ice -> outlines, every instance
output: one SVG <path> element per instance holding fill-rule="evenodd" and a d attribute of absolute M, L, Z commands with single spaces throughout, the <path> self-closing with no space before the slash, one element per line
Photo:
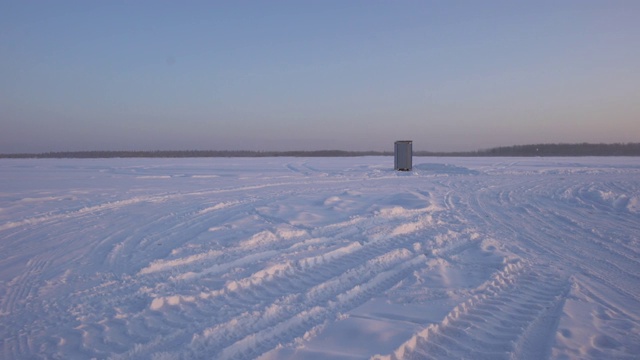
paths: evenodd
<path fill-rule="evenodd" d="M 539 158 L 414 158 L 413 172 L 394 172 L 392 157 L 314 158 L 279 158 L 145 159 L 0 159 L 0 336 L 3 340 L 1 358 L 223 359 L 451 359 L 598 359 L 635 358 L 640 351 L 640 159 L 631 157 Z"/>

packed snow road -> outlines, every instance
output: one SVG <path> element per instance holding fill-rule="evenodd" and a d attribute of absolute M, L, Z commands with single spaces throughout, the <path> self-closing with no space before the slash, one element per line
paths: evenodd
<path fill-rule="evenodd" d="M 364 359 L 368 358 L 413 359 L 471 358 L 476 359 L 633 359 L 640 355 L 640 158 L 414 158 L 414 172 L 394 172 L 391 157 L 334 158 L 0 160 L 0 336 L 3 340 L 1 358 L 222 359 Z"/>

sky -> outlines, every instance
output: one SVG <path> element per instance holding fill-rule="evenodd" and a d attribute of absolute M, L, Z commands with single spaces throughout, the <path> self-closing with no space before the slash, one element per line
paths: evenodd
<path fill-rule="evenodd" d="M 413 140 L 414 150 L 463 151 L 518 144 L 594 142 L 640 142 L 640 0 L 443 1 L 316 0 L 298 1 L 0 1 L 0 153 L 103 150 L 312 150 L 328 149 L 392 151 L 394 140 Z"/>

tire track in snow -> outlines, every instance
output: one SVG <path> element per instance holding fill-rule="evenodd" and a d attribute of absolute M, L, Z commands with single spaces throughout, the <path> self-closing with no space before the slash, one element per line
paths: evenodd
<path fill-rule="evenodd" d="M 169 193 L 158 195 L 134 196 L 134 197 L 101 203 L 59 213 L 28 217 L 17 221 L 11 221 L 0 225 L 0 231 L 8 230 L 25 226 L 32 226 L 44 223 L 54 223 L 62 220 L 69 221 L 75 218 L 86 216 L 90 216 L 100 212 L 117 210 L 132 205 L 143 203 L 156 203 L 192 197 L 202 197 L 237 192 L 245 192 L 255 190 L 261 190 L 267 188 L 296 186 L 305 185 L 305 183 L 295 182 L 278 182 L 274 183 L 257 185 L 250 185 L 205 191 Z M 328 180 L 323 182 L 335 183 L 339 181 Z M 209 209 L 202 209 L 205 211 Z"/>
<path fill-rule="evenodd" d="M 338 276 L 310 288 L 297 296 L 286 296 L 273 302 L 260 315 L 254 314 L 234 318 L 227 323 L 205 330 L 201 336 L 195 336 L 192 343 L 194 354 L 211 353 L 211 351 L 222 351 L 217 358 L 252 358 L 270 349 L 279 343 L 286 343 L 301 335 L 314 326 L 337 316 L 339 312 L 346 311 L 370 298 L 373 292 L 380 291 L 391 286 L 405 276 L 410 269 L 424 263 L 424 255 L 415 257 L 408 251 L 397 250 L 373 259 Z"/>
<path fill-rule="evenodd" d="M 7 358 L 21 358 L 25 354 L 33 353 L 33 348 L 28 328 L 17 327 L 8 325 L 15 322 L 15 319 L 31 310 L 38 307 L 38 303 L 31 303 L 36 299 L 40 285 L 39 275 L 48 267 L 51 261 L 38 258 L 28 260 L 27 269 L 24 273 L 17 276 L 6 285 L 2 303 L 2 310 L 0 313 L 0 318 L 2 321 L 0 328 L 3 339 L 3 350 Z"/>
<path fill-rule="evenodd" d="M 485 359 L 538 359 L 548 356 L 554 333 L 548 330 L 556 329 L 562 306 L 567 296 L 569 285 L 568 278 L 550 271 L 543 265 L 531 266 L 518 261 L 507 265 L 486 282 L 474 290 L 471 297 L 457 306 L 439 323 L 432 324 L 414 336 L 390 355 L 373 357 L 377 359 L 439 359 L 462 358 Z"/>
<path fill-rule="evenodd" d="M 322 320 L 336 315 L 336 311 L 329 312 L 320 304 L 340 295 L 340 291 L 361 288 L 382 273 L 399 274 L 397 270 L 380 267 L 378 258 L 388 257 L 400 253 L 406 256 L 424 258 L 422 254 L 414 255 L 408 250 L 417 239 L 418 233 L 423 227 L 416 225 L 406 229 L 406 221 L 412 219 L 415 224 L 425 220 L 429 226 L 432 219 L 424 217 L 425 211 L 409 211 L 387 218 L 385 213 L 382 218 L 373 217 L 350 222 L 345 226 L 330 225 L 313 231 L 314 235 L 330 235 L 333 242 L 341 238 L 345 238 L 354 233 L 353 226 L 374 232 L 365 241 L 348 243 L 341 248 L 329 247 L 326 252 L 291 262 L 276 263 L 243 279 L 228 283 L 224 288 L 204 294 L 192 295 L 174 295 L 153 299 L 152 309 L 170 313 L 174 311 L 172 306 L 188 306 L 197 308 L 199 312 L 213 315 L 216 309 L 224 308 L 230 310 L 223 316 L 218 315 L 215 330 L 201 330 L 201 336 L 194 332 L 194 339 L 205 337 L 210 343 L 212 338 L 219 340 L 206 346 L 208 354 L 237 342 L 252 338 L 272 327 L 296 321 L 296 316 L 305 318 L 311 310 L 324 314 Z M 290 309 L 292 299 L 286 294 L 302 294 L 306 292 L 310 294 L 303 307 L 295 307 L 296 311 Z M 256 328 L 255 314 L 261 314 L 268 319 L 262 322 L 262 328 Z M 292 341 L 297 336 L 303 335 L 296 330 L 296 336 L 285 339 L 282 334 L 272 338 L 278 338 L 280 342 Z M 144 350 L 149 352 L 170 350 L 162 347 L 152 346 Z M 288 250 L 279 250 L 280 258 L 288 258 Z M 230 270 L 233 264 L 223 263 L 219 267 Z M 195 357 L 203 350 L 197 350 L 186 357 Z M 298 249 L 300 244 L 294 243 L 289 249 Z M 278 316 L 273 315 L 274 309 L 281 309 Z M 181 320 L 192 324 L 193 319 Z M 395 266 L 404 267 L 399 261 Z M 402 276 L 407 276 L 407 272 L 401 271 Z M 261 352 L 271 350 L 264 347 Z M 184 316 L 184 308 L 179 312 Z M 205 342 L 199 339 L 196 344 Z M 219 334 L 214 338 L 211 333 Z M 261 256 L 257 253 L 249 256 Z M 324 232 L 325 227 L 330 234 Z M 321 295 L 326 297 L 318 300 Z M 454 247 L 446 251 L 453 251 Z"/>
<path fill-rule="evenodd" d="M 326 243 L 329 247 L 327 252 L 297 261 L 296 268 L 308 270 L 312 264 L 330 265 L 325 268 L 337 269 L 333 272 L 339 272 L 341 267 L 348 266 L 349 263 L 358 263 L 397 247 L 410 246 L 410 238 L 403 242 L 393 241 L 388 241 L 397 236 L 393 233 L 377 234 L 378 240 L 369 240 L 363 239 L 355 243 L 342 241 L 355 234 L 359 233 L 368 228 L 374 227 L 373 223 L 378 223 L 382 221 L 369 219 L 363 223 L 350 221 L 349 225 L 357 224 L 355 229 L 349 226 L 341 230 L 335 231 L 333 224 L 325 227 L 331 229 L 328 233 L 321 229 L 315 229 L 311 234 L 321 236 L 308 239 L 310 243 L 316 245 Z M 286 258 L 305 244 L 308 234 L 304 233 L 303 238 L 293 237 L 286 241 L 278 240 L 279 244 L 289 245 L 289 248 L 275 248 L 269 244 L 261 251 L 229 262 L 216 264 L 213 268 L 205 268 L 199 273 L 186 273 L 172 276 L 178 280 L 186 280 L 224 271 L 233 268 L 238 264 L 242 265 L 251 261 L 271 257 L 277 254 L 282 258 Z M 292 273 L 294 265 L 288 261 L 284 263 L 272 265 L 274 269 L 286 267 Z M 247 252 L 246 247 L 240 246 L 236 249 L 229 250 L 242 254 Z M 336 248 L 333 244 L 341 244 L 347 245 Z M 412 233 L 417 227 L 409 229 L 408 233 Z M 327 264 L 330 260 L 336 263 Z M 337 259 L 344 256 L 346 257 L 337 261 Z M 260 279 L 265 276 L 255 276 Z M 357 255 L 352 259 L 353 254 Z"/>
<path fill-rule="evenodd" d="M 37 258 L 35 258 L 28 261 L 27 268 L 25 272 L 17 276 L 8 283 L 6 287 L 6 292 L 2 302 L 2 310 L 0 313 L 0 317 L 5 316 L 18 311 L 18 309 L 23 308 L 28 299 L 38 294 L 38 275 L 42 273 L 49 264 L 50 260 L 44 260 Z"/>
<path fill-rule="evenodd" d="M 269 192 L 257 196 L 245 193 L 245 199 L 239 200 L 218 200 L 213 206 L 207 205 L 211 200 L 207 199 L 205 203 L 194 207 L 189 207 L 182 209 L 177 213 L 165 218 L 159 218 L 148 224 L 141 230 L 134 230 L 145 236 L 133 236 L 129 238 L 131 245 L 127 247 L 125 243 L 116 250 L 121 253 L 143 253 L 152 249 L 151 256 L 156 245 L 162 245 L 164 239 L 174 239 L 181 238 L 182 242 L 186 242 L 199 235 L 207 233 L 210 227 L 207 223 L 220 214 L 225 218 L 231 218 L 235 216 L 243 216 L 261 204 L 266 204 L 286 197 L 295 196 L 304 190 L 294 186 L 283 191 Z M 176 198 L 187 197 L 200 197 L 208 195 L 244 190 L 244 191 L 283 186 L 279 183 L 271 186 L 252 186 L 214 191 L 186 193 L 181 196 L 175 195 Z M 194 258 L 182 264 L 174 263 L 174 267 L 165 265 L 164 271 L 175 272 L 175 269 L 199 267 L 203 264 L 210 264 L 217 259 L 213 257 L 205 257 L 199 260 Z M 151 264 L 139 271 L 146 272 L 151 272 Z M 172 240 L 171 245 L 178 248 L 181 243 Z M 234 249 L 226 251 L 226 255 L 237 253 Z M 133 262 L 125 257 L 128 262 Z M 283 185 L 290 185 L 288 182 Z M 124 259 L 120 257 L 120 262 Z"/>
<path fill-rule="evenodd" d="M 194 213 L 192 199 L 170 214 L 150 212 L 142 213 L 143 226 L 110 229 L 100 241 L 83 241 L 83 234 L 94 237 L 100 234 L 91 226 L 69 228 L 63 225 L 77 221 L 95 222 L 99 214 L 108 216 L 107 212 L 121 212 L 123 206 L 131 206 L 145 202 L 138 197 L 138 201 L 110 203 L 62 215 L 58 218 L 51 217 L 30 227 L 28 232 L 40 231 L 61 247 L 52 249 L 55 254 L 48 257 L 59 262 L 73 254 L 68 252 L 69 247 L 80 249 L 78 256 L 84 253 L 82 262 L 94 269 L 99 269 L 96 264 L 111 266 L 135 266 L 140 257 L 157 255 L 156 242 L 163 239 L 207 231 L 206 219 L 212 215 L 213 209 L 205 208 L 206 212 Z M 101 285 L 77 292 L 72 296 L 65 296 L 66 305 L 42 299 L 42 303 L 32 301 L 30 306 L 39 306 L 35 310 L 42 311 L 41 306 L 62 309 L 76 317 L 65 321 L 79 321 L 78 331 L 67 332 L 59 347 L 65 348 L 67 344 L 81 344 L 83 355 L 93 354 L 103 358 L 109 350 L 125 349 L 134 345 L 128 337 L 114 336 L 118 320 L 99 319 L 95 315 L 113 312 L 113 308 L 135 308 L 141 297 L 138 289 L 146 285 L 126 276 L 105 280 Z M 28 312 L 17 305 L 26 297 L 36 296 L 39 288 L 33 281 L 45 282 L 37 268 L 32 261 L 26 267 L 27 271 L 15 278 L 15 287 L 7 287 L 7 297 L 3 297 L 2 309 L 14 318 L 29 319 Z M 18 328 L 4 327 L 5 340 L 4 351 L 13 354 L 8 358 L 21 358 L 38 352 L 37 348 L 27 348 L 23 345 L 35 339 Z M 34 318 L 23 325 L 25 329 L 42 329 L 45 333 L 56 327 L 54 323 L 39 324 L 40 320 Z M 273 201 L 273 196 L 287 197 L 292 195 L 291 189 L 275 195 L 265 192 L 263 202 Z M 52 336 L 39 336 L 35 338 L 41 348 Z M 109 346 L 97 346 L 99 339 L 108 340 Z M 171 199 L 178 200 L 179 206 L 183 194 L 175 194 Z M 132 338 L 144 342 L 148 341 L 143 335 Z M 134 225 L 131 219 L 127 219 L 126 226 Z M 69 265 L 60 263 L 55 269 Z M 22 231 L 11 236 L 18 238 Z M 76 242 L 79 247 L 71 246 L 72 242 Z M 46 276 L 56 276 L 54 272 Z M 163 195 L 157 198 L 167 198 Z M 224 208 L 228 213 L 229 207 Z"/>
<path fill-rule="evenodd" d="M 608 240 L 601 237 L 591 229 L 599 222 L 598 213 L 585 212 L 575 208 L 565 206 L 556 200 L 548 201 L 550 192 L 560 193 L 564 191 L 562 187 L 549 189 L 547 185 L 538 185 L 533 179 L 528 186 L 509 187 L 505 192 L 509 194 L 508 200 L 501 204 L 480 191 L 477 197 L 470 199 L 472 207 L 478 213 L 485 214 L 493 225 L 499 224 L 503 233 L 505 229 L 511 233 L 508 237 L 514 237 L 525 243 L 525 248 L 536 249 L 543 254 L 550 254 L 560 262 L 587 272 L 592 276 L 600 279 L 609 286 L 631 299 L 638 299 L 639 293 L 629 293 L 628 289 L 634 289 L 640 277 L 635 271 L 640 265 L 637 257 L 623 255 L 619 250 L 607 244 Z M 636 221 L 629 221 L 625 218 L 619 218 L 620 224 L 614 227 L 628 227 L 640 229 Z M 519 204 L 526 204 L 526 223 L 519 219 L 524 214 L 513 211 L 518 208 Z M 583 184 L 573 186 L 579 189 L 589 188 L 594 185 L 588 182 Z M 548 237 L 558 239 L 557 241 L 547 241 Z M 512 224 L 520 224 L 517 228 Z M 610 222 L 612 217 L 606 217 Z M 554 209 L 547 212 L 547 208 Z"/>
<path fill-rule="evenodd" d="M 225 350 L 225 356 L 230 356 L 232 359 L 236 354 L 240 359 L 244 356 L 250 357 L 260 353 L 253 348 L 249 349 L 243 348 L 247 346 L 247 342 L 253 342 L 260 337 L 260 345 L 265 341 L 263 332 L 270 334 L 274 331 L 272 330 L 263 330 L 263 331 L 249 335 L 237 343 L 232 346 L 233 351 L 229 350 Z M 312 288 L 307 294 L 314 294 L 319 297 L 319 293 L 326 297 L 321 300 L 326 301 L 333 296 L 333 292 L 326 291 L 326 286 L 333 287 L 337 284 L 341 284 L 341 279 L 353 279 L 353 274 L 376 273 L 370 269 L 359 269 L 357 270 L 351 269 L 336 278 L 333 278 Z M 466 244 L 458 243 L 439 250 L 443 254 L 453 254 L 457 251 L 461 251 L 469 245 Z M 278 343 L 284 343 L 291 342 L 296 337 L 283 339 L 282 336 L 273 337 L 278 340 Z M 322 319 L 326 319 L 326 317 L 322 317 L 314 322 L 315 325 L 306 325 L 311 328 L 320 323 Z M 298 319 L 295 317 L 283 322 L 285 323 L 297 323 Z M 306 312 L 301 312 L 298 317 L 306 318 L 309 314 Z M 228 324 L 234 327 L 238 325 L 235 318 Z M 424 267 L 424 255 L 417 255 L 421 259 L 420 264 Z M 402 277 L 395 281 L 396 283 L 406 276 L 411 271 L 407 270 L 409 272 L 403 273 Z M 248 317 L 247 322 L 251 323 L 255 322 L 254 317 Z M 323 313 L 319 307 L 310 307 L 317 312 Z M 300 333 L 298 330 L 297 336 L 301 336 L 304 332 Z M 357 289 L 361 285 L 355 285 L 354 288 Z M 362 302 L 366 301 L 370 298 L 366 297 Z M 359 260 L 354 263 L 360 263 L 363 261 Z M 264 351 L 269 350 L 268 345 Z M 288 329 L 286 325 L 284 329 Z M 226 336 L 222 336 L 221 337 L 226 338 Z M 233 356 L 228 354 L 235 354 Z M 309 309 L 304 311 L 310 311 Z"/>
<path fill-rule="evenodd" d="M 286 294 L 297 294 L 289 288 L 287 292 L 281 292 L 274 294 L 263 292 L 265 300 L 263 310 L 250 310 L 252 306 L 239 302 L 207 302 L 207 309 L 201 311 L 212 316 L 217 315 L 214 309 L 225 308 L 232 310 L 226 323 L 221 323 L 215 327 L 201 330 L 201 335 L 194 333 L 193 343 L 197 351 L 183 355 L 189 358 L 210 357 L 212 353 L 224 345 L 231 346 L 233 342 L 252 337 L 254 333 L 264 331 L 274 324 L 296 322 L 290 318 L 297 313 L 302 313 L 304 318 L 305 311 L 320 312 L 325 319 L 331 314 L 335 314 L 341 307 L 336 307 L 330 312 L 319 305 L 323 302 L 328 302 L 332 298 L 340 298 L 340 293 L 345 293 L 342 300 L 347 301 L 355 296 L 347 290 L 357 291 L 363 287 L 368 288 L 373 285 L 366 285 L 379 275 L 388 278 L 381 272 L 398 276 L 397 266 L 405 266 L 406 262 L 401 260 L 409 259 L 413 255 L 407 250 L 402 251 L 398 250 L 377 259 L 373 259 L 362 265 L 324 282 L 308 290 L 304 300 L 295 295 Z M 162 349 L 166 342 L 153 342 L 146 346 L 138 347 L 134 353 L 124 354 L 123 358 L 132 357 L 142 349 L 148 354 Z M 180 319 L 180 321 L 197 322 L 198 318 Z M 379 285 L 380 278 L 372 283 Z M 170 341 L 173 335 L 169 335 L 166 341 Z M 360 301 L 366 301 L 369 297 L 364 297 Z M 166 325 L 161 325 L 159 329 L 166 328 Z M 278 336 L 279 341 L 283 341 L 282 336 Z M 257 291 L 262 291 L 268 288 L 262 288 Z M 403 272 L 402 276 L 406 276 L 407 272 Z M 195 324 L 194 329 L 201 326 Z M 292 282 L 299 285 L 299 281 Z"/>
<path fill-rule="evenodd" d="M 636 285 L 640 279 L 636 269 L 640 268 L 640 258 L 637 251 L 638 238 L 632 234 L 640 232 L 636 213 L 616 208 L 614 203 L 604 203 L 600 195 L 594 196 L 594 191 L 619 194 L 624 193 L 636 196 L 638 183 L 629 183 L 627 177 L 610 176 L 613 180 L 603 181 L 601 177 L 581 177 L 579 182 L 569 178 L 553 182 L 534 176 L 526 181 L 519 181 L 519 176 L 510 182 L 504 181 L 499 189 L 481 190 L 475 192 L 475 196 L 460 199 L 459 206 L 469 215 L 475 215 L 477 222 L 486 224 L 487 231 L 495 238 L 512 239 L 517 240 L 508 245 L 509 249 L 524 258 L 535 259 L 541 258 L 551 262 L 564 273 L 595 281 L 606 289 L 608 300 L 597 297 L 591 300 L 609 307 L 622 318 L 638 322 L 637 314 L 630 309 L 640 307 L 640 292 Z M 625 333 L 625 321 L 611 321 L 609 331 Z M 534 350 L 524 342 L 520 348 L 519 358 Z M 593 331 L 596 338 L 602 335 L 597 324 Z M 544 354 L 548 354 L 553 350 L 549 347 Z"/>
<path fill-rule="evenodd" d="M 253 258 L 262 259 L 269 257 L 254 252 L 269 249 L 269 254 L 273 255 L 272 251 L 277 250 L 284 256 L 297 249 L 294 245 L 298 247 L 303 245 L 308 241 L 315 241 L 313 245 L 317 245 L 321 243 L 336 244 L 349 237 L 362 237 L 361 232 L 368 228 L 385 221 L 376 220 L 366 217 L 362 217 L 339 223 L 331 224 L 317 228 L 306 230 L 287 230 L 293 234 L 282 234 L 266 231 L 265 237 L 271 236 L 273 241 L 255 241 L 253 247 L 249 248 L 248 244 L 243 244 L 230 248 L 225 249 L 225 257 L 227 262 L 220 263 L 215 257 L 201 259 L 204 261 L 189 261 L 179 265 L 175 262 L 175 266 L 164 266 L 165 270 L 173 272 L 177 271 L 186 273 L 173 275 L 173 279 L 196 279 L 201 276 L 220 273 L 223 269 L 241 264 L 245 264 Z M 247 201 L 226 202 L 205 208 L 196 214 L 200 215 L 224 209 L 224 213 L 229 217 L 246 213 L 255 214 L 263 218 L 270 224 L 281 224 L 284 220 L 259 214 L 255 209 L 260 204 L 272 202 L 276 199 L 299 194 L 300 190 L 296 189 L 273 195 L 263 199 L 254 199 Z M 185 228 L 185 224 L 181 223 L 176 227 L 175 232 L 189 233 Z M 194 219 L 186 219 L 185 222 L 197 225 L 201 221 L 197 215 Z M 151 273 L 152 264 L 141 270 L 144 273 Z M 251 256 L 246 256 L 246 252 L 252 252 Z M 261 234 L 254 235 L 257 239 Z M 163 233 L 170 231 L 164 229 Z M 337 187 L 336 191 L 342 188 Z"/>

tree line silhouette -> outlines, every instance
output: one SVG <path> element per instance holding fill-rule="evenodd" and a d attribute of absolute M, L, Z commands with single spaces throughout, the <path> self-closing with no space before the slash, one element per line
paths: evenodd
<path fill-rule="evenodd" d="M 192 150 L 180 150 L 178 151 L 87 151 L 32 153 L 14 154 L 0 154 L 0 158 L 188 158 L 211 157 L 344 157 L 367 156 L 394 156 L 393 151 L 354 151 L 332 150 L 304 151 L 248 151 L 244 150 L 236 151 Z M 625 143 L 603 144 L 580 143 L 578 144 L 540 144 L 505 146 L 476 151 L 460 152 L 444 152 L 414 151 L 414 156 L 485 157 L 524 157 L 547 156 L 640 156 L 640 143 Z"/>
<path fill-rule="evenodd" d="M 85 151 L 63 152 L 51 152 L 32 154 L 1 154 L 0 157 L 7 158 L 188 158 L 211 157 L 341 157 L 364 156 L 378 156 L 393 155 L 393 152 L 385 152 L 367 151 L 359 152 L 336 150 L 300 151 L 254 151 L 240 150 L 236 151 L 192 150 L 169 150 L 167 151 L 160 150 L 156 151 Z"/>
<path fill-rule="evenodd" d="M 482 151 L 479 153 L 484 156 L 520 156 L 524 157 L 529 156 L 640 156 L 640 143 L 628 143 L 600 144 L 581 143 L 579 144 L 547 144 L 519 145 L 503 147 L 498 147 Z"/>

